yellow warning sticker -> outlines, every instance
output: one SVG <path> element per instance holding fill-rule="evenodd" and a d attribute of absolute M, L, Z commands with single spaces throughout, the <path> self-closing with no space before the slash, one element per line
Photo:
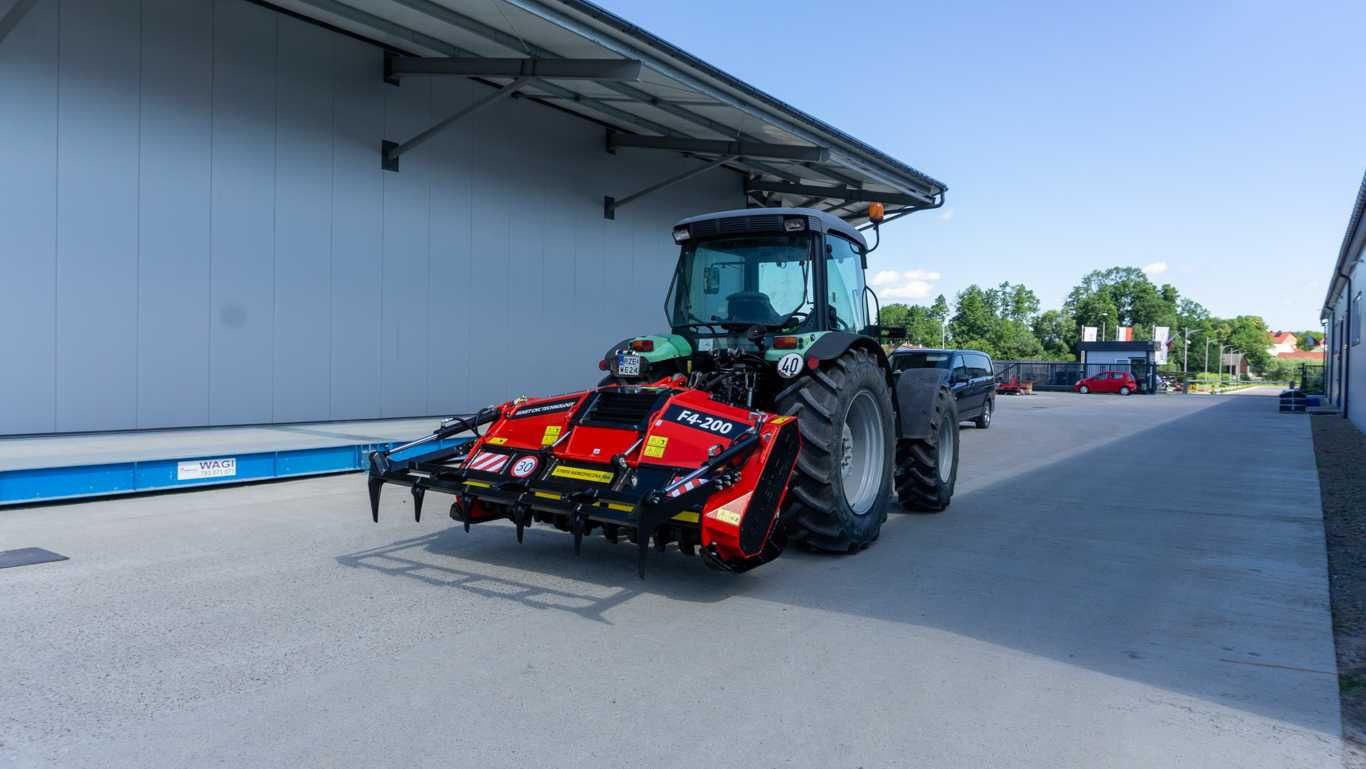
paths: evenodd
<path fill-rule="evenodd" d="M 616 511 L 629 513 L 634 511 L 634 506 L 628 504 L 613 502 L 602 502 L 598 505 Z"/>
<path fill-rule="evenodd" d="M 709 516 L 719 521 L 735 526 L 739 526 L 742 517 L 741 514 L 724 507 L 723 507 L 709 514 Z"/>
<path fill-rule="evenodd" d="M 508 439 L 505 437 L 491 437 L 487 439 L 487 443 L 493 445 L 503 445 L 507 443 Z"/>
<path fill-rule="evenodd" d="M 648 439 L 647 444 L 643 451 L 644 457 L 659 458 L 664 456 L 668 441 L 668 437 L 660 436 L 653 436 Z"/>
<path fill-rule="evenodd" d="M 486 482 L 474 480 L 466 480 L 464 485 L 485 488 L 491 488 L 491 484 Z"/>
<path fill-rule="evenodd" d="M 563 428 L 558 425 L 550 425 L 545 428 L 541 441 L 542 445 L 549 445 L 554 443 L 559 437 Z"/>
<path fill-rule="evenodd" d="M 551 476 L 601 483 L 610 483 L 613 477 L 613 473 L 606 471 L 595 470 L 586 468 L 559 465 L 552 471 Z"/>
<path fill-rule="evenodd" d="M 561 495 L 557 493 L 539 491 L 535 491 L 534 496 L 545 499 L 558 501 L 562 499 Z"/>
<path fill-rule="evenodd" d="M 794 418 L 790 416 L 778 416 L 769 420 L 769 423 L 775 425 L 780 425 L 784 424 Z"/>
<path fill-rule="evenodd" d="M 696 512 L 685 511 L 677 514 L 671 518 L 672 520 L 691 523 L 698 523 L 699 519 L 699 514 Z"/>

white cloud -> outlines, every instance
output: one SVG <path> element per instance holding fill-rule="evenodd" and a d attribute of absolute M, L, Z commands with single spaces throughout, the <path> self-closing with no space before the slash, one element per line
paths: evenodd
<path fill-rule="evenodd" d="M 880 300 L 910 300 L 927 298 L 932 294 L 935 282 L 939 281 L 942 275 L 938 272 L 916 269 L 907 271 L 882 270 L 873 275 L 870 284 L 877 291 Z"/>
<path fill-rule="evenodd" d="M 1159 275 L 1167 272 L 1170 266 L 1164 261 L 1158 261 L 1144 266 L 1142 270 L 1146 275 L 1151 276 Z"/>
<path fill-rule="evenodd" d="M 941 212 L 937 217 L 940 221 L 947 222 L 951 221 L 954 217 L 954 209 L 948 208 Z"/>

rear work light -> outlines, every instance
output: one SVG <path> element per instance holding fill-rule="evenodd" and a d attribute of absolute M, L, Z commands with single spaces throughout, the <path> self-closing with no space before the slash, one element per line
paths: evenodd
<path fill-rule="evenodd" d="M 640 352 L 652 352 L 654 349 L 654 341 L 650 339 L 636 339 L 631 342 L 630 346 L 633 351 Z"/>
<path fill-rule="evenodd" d="M 805 217 L 793 217 L 789 218 L 785 218 L 783 222 L 784 230 L 788 232 L 795 232 L 804 231 L 807 227 L 807 222 Z"/>
<path fill-rule="evenodd" d="M 676 243 L 682 243 L 686 241 L 690 238 L 690 231 L 685 227 L 681 227 L 673 230 L 673 237 Z"/>
<path fill-rule="evenodd" d="M 779 336 L 774 338 L 773 349 L 797 349 L 800 345 L 800 338 L 796 336 Z"/>

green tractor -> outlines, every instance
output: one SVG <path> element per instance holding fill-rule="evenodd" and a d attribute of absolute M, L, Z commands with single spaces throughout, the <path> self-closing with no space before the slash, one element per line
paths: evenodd
<path fill-rule="evenodd" d="M 893 372 L 880 339 L 905 333 L 878 327 L 876 297 L 865 281 L 868 245 L 860 231 L 838 217 L 812 209 L 769 208 L 724 211 L 686 218 L 675 225 L 672 236 L 682 249 L 664 307 L 671 327 L 669 334 L 631 337 L 612 346 L 598 365 L 608 373 L 601 385 L 641 386 L 669 377 L 739 407 L 797 418 L 801 446 L 778 519 L 788 538 L 818 551 L 855 552 L 877 540 L 893 496 L 909 510 L 941 511 L 950 503 L 957 475 L 959 420 L 946 372 L 934 368 Z"/>

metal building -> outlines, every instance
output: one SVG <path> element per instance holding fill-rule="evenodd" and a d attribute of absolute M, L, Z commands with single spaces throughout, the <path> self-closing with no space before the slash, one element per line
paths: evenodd
<path fill-rule="evenodd" d="M 0 435 L 443 415 L 513 396 L 530 386 L 550 392 L 595 382 L 597 357 L 624 332 L 663 326 L 661 303 L 675 254 L 668 225 L 686 214 L 745 205 L 816 205 L 858 222 L 869 200 L 887 203 L 889 218 L 941 204 L 944 185 L 584 1 L 574 0 L 0 0 L 0 329 Z"/>
<path fill-rule="evenodd" d="M 1366 430 L 1366 350 L 1362 345 L 1362 297 L 1366 274 L 1361 268 L 1366 252 L 1366 177 L 1363 178 L 1330 279 L 1321 315 L 1326 331 L 1326 366 L 1324 385 L 1329 404 L 1337 408 L 1360 428 Z"/>

